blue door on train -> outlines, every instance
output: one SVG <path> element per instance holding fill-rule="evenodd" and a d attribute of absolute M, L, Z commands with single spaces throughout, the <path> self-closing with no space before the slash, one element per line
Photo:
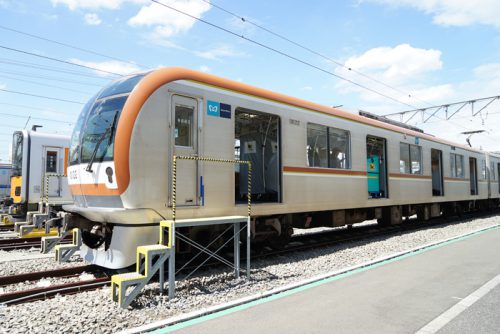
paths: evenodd
<path fill-rule="evenodd" d="M 199 145 L 198 140 L 198 101 L 193 98 L 177 95 L 172 95 L 172 130 L 173 154 L 177 156 L 189 156 L 194 157 L 198 156 Z M 176 177 L 176 206 L 195 206 L 199 205 L 199 162 L 195 160 L 182 160 L 177 160 Z"/>
<path fill-rule="evenodd" d="M 386 154 L 386 140 L 387 139 L 373 136 L 367 136 L 367 178 L 368 198 L 388 198 L 388 192 Z"/>

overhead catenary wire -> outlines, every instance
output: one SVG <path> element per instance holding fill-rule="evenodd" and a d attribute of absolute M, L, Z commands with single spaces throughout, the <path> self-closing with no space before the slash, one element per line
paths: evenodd
<path fill-rule="evenodd" d="M 4 105 L 14 107 L 16 107 L 28 109 L 42 111 L 55 111 L 50 109 L 45 108 L 37 107 L 29 105 L 25 105 L 17 104 L 12 103 L 0 102 L 0 105 Z"/>
<path fill-rule="evenodd" d="M 71 122 L 59 120 L 47 118 L 37 117 L 33 117 L 30 115 L 17 115 L 8 113 L 0 112 L 0 116 L 1 115 L 9 117 L 22 118 L 26 118 L 31 117 L 31 119 L 38 120 L 54 122 L 67 124 L 71 125 L 75 123 Z"/>
<path fill-rule="evenodd" d="M 399 88 L 388 84 L 369 75 L 365 74 L 360 71 L 348 66 L 341 62 L 337 60 L 311 48 L 293 40 L 292 39 L 263 26 L 252 21 L 221 6 L 217 4 L 212 1 L 206 0 L 200 0 L 209 4 L 214 7 L 238 19 L 244 23 L 249 24 L 270 34 L 296 46 L 311 53 L 337 65 L 338 66 L 357 74 L 363 77 L 379 84 L 385 87 L 426 104 L 430 105 L 430 103 L 426 101 L 419 99 L 415 97 L 410 93 L 406 92 Z"/>
<path fill-rule="evenodd" d="M 8 47 L 0 44 L 0 48 L 14 52 L 16 52 L 37 57 L 45 59 L 62 63 L 70 65 L 88 69 L 121 77 L 124 76 L 121 74 L 105 70 L 90 66 L 81 64 L 52 57 L 41 55 L 31 52 L 14 48 Z"/>
<path fill-rule="evenodd" d="M 327 70 L 282 51 L 252 39 L 239 34 L 231 30 L 218 25 L 171 6 L 163 3 L 157 0 L 150 0 L 153 2 L 164 7 L 172 10 L 186 16 L 234 36 L 242 39 L 273 52 L 310 67 L 335 77 L 383 97 L 403 105 L 409 106 L 414 109 L 419 109 L 416 107 L 393 97 L 366 86 Z M 469 128 L 459 124 L 454 125 L 470 130 Z"/>
<path fill-rule="evenodd" d="M 93 93 L 81 91 L 65 87 L 38 82 L 33 81 L 29 80 L 21 79 L 0 74 L 0 78 L 18 81 L 41 86 L 55 88 L 62 90 L 78 93 L 88 95 L 94 94 Z"/>
<path fill-rule="evenodd" d="M 52 97 L 41 95 L 33 94 L 25 92 L 14 91 L 1 88 L 0 87 L 0 91 L 1 91 L 14 94 L 29 96 L 46 99 L 53 100 L 70 103 L 83 105 L 85 103 L 81 102 L 72 100 L 63 99 L 54 97 Z"/>
<path fill-rule="evenodd" d="M 5 64 L 5 65 L 21 67 L 32 68 L 45 71 L 56 72 L 66 74 L 91 78 L 96 79 L 105 80 L 109 80 L 109 78 L 95 74 L 93 74 L 70 70 L 52 66 L 42 65 L 35 63 L 12 60 L 4 58 L 0 58 L 0 64 Z"/>
<path fill-rule="evenodd" d="M 33 74 L 29 73 L 13 71 L 6 71 L 0 68 L 0 73 L 5 73 L 7 74 L 14 75 L 31 78 L 38 78 L 53 81 L 69 83 L 80 85 L 98 87 L 102 87 L 102 85 L 95 84 L 87 82 L 77 81 L 73 80 L 69 80 L 65 78 L 58 78 L 49 76 Z"/>
<path fill-rule="evenodd" d="M 137 63 L 127 60 L 119 58 L 114 56 L 110 56 L 103 53 L 98 52 L 84 48 L 51 39 L 38 35 L 19 30 L 1 25 L 0 24 L 0 29 L 6 30 L 34 38 L 52 43 L 69 48 L 90 54 L 96 55 L 105 58 L 122 62 L 131 64 L 137 66 L 141 67 L 144 69 L 150 68 L 148 66 Z"/>
<path fill-rule="evenodd" d="M 251 43 L 288 58 L 302 64 L 347 82 L 351 84 L 398 103 L 408 106 L 412 108 L 418 108 L 407 103 L 359 83 L 313 64 L 287 53 L 255 40 L 213 23 L 166 4 L 163 3 L 157 0 L 150 0 L 153 2 L 164 7 L 168 8 L 181 14 L 206 24 L 212 27 L 247 41 Z"/>
<path fill-rule="evenodd" d="M 335 64 L 381 85 L 388 88 L 428 105 L 428 110 L 437 107 L 426 101 L 418 98 L 409 93 L 389 84 L 365 74 L 334 59 L 322 53 L 295 41 L 290 38 L 275 32 L 240 15 L 233 12 L 209 0 L 200 0 L 238 19 L 247 24 L 249 24 L 270 34 L 309 52 Z M 437 122 L 448 121 L 450 120 L 440 118 L 435 115 L 430 115 L 440 120 Z M 468 130 L 465 126 L 450 122 L 450 123 Z M 429 114 L 422 110 L 420 110 L 425 114 Z"/>

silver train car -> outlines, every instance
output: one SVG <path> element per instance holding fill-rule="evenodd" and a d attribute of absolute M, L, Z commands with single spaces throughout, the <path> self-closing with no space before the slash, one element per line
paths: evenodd
<path fill-rule="evenodd" d="M 38 132 L 33 130 L 14 131 L 12 147 L 12 166 L 10 182 L 10 201 L 9 214 L 16 219 L 25 219 L 27 212 L 39 211 L 39 204 L 44 201 L 49 201 L 54 207 L 60 207 L 64 204 L 72 203 L 72 198 L 66 178 L 70 136 Z"/>
<path fill-rule="evenodd" d="M 11 164 L 6 164 L 0 163 L 0 200 L 2 200 L 6 197 L 10 196 L 10 188 L 11 168 L 12 170 Z"/>
<path fill-rule="evenodd" d="M 295 227 L 336 226 L 349 225 L 369 219 L 377 219 L 382 224 L 398 224 L 403 217 L 417 214 L 422 220 L 445 214 L 449 215 L 498 205 L 500 196 L 500 157 L 443 140 L 427 134 L 200 72 L 179 68 L 164 68 L 123 78 L 110 84 L 85 105 L 75 127 L 70 146 L 68 181 L 75 205 L 64 207 L 68 211 L 67 228 L 79 227 L 82 231 L 83 243 L 80 253 L 88 261 L 109 268 L 121 268 L 134 264 L 136 247 L 158 242 L 158 223 L 172 216 L 172 156 L 177 155 L 250 160 L 254 171 L 251 185 L 252 211 L 252 238 L 278 245 L 285 243 Z M 177 162 L 177 218 L 197 218 L 246 214 L 248 192 L 246 167 L 181 160 Z"/>

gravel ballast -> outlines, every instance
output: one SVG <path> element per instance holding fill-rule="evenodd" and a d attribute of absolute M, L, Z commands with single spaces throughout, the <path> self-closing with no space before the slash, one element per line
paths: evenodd
<path fill-rule="evenodd" d="M 60 296 L 53 299 L 0 308 L 0 333 L 44 333 L 48 332 L 81 333 L 111 333 L 189 312 L 224 303 L 240 298 L 261 293 L 303 280 L 314 277 L 424 245 L 491 227 L 500 225 L 500 215 L 432 227 L 403 234 L 380 237 L 333 246 L 270 257 L 252 262 L 252 279 L 249 283 L 243 278 L 235 279 L 229 269 L 222 272 L 222 269 L 206 271 L 188 280 L 178 282 L 176 286 L 176 298 L 170 301 L 165 297 L 159 295 L 159 284 L 150 283 L 129 309 L 121 310 L 116 303 L 111 301 L 109 287 L 69 296 Z M 0 263 L 3 272 L 6 263 Z"/>
<path fill-rule="evenodd" d="M 73 256 L 68 263 L 60 263 L 56 262 L 54 252 L 47 254 L 41 254 L 39 248 L 31 248 L 33 249 L 6 251 L 0 251 L 0 277 L 5 276 L 41 271 L 78 266 L 84 265 L 84 261 L 78 256 Z"/>

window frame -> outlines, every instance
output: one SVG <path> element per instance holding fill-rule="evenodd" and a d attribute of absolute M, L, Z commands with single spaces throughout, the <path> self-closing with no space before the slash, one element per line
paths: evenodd
<path fill-rule="evenodd" d="M 195 121 L 195 116 L 196 108 L 192 106 L 187 106 L 179 103 L 174 105 L 175 110 L 174 111 L 174 122 L 173 126 L 174 130 L 174 146 L 181 148 L 190 148 L 195 149 L 195 129 L 194 125 Z M 182 145 L 177 143 L 177 139 L 182 137 L 176 135 L 176 130 L 178 129 L 177 124 L 177 107 L 189 110 L 190 119 L 189 117 L 190 122 L 189 127 L 189 133 L 187 137 L 190 145 Z M 179 130 L 180 133 L 180 127 Z"/>
<path fill-rule="evenodd" d="M 456 153 L 450 152 L 450 173 L 451 177 L 456 178 L 465 178 L 465 170 L 464 155 Z M 458 172 L 458 169 L 457 158 L 461 163 L 461 173 L 459 176 Z"/>
<path fill-rule="evenodd" d="M 485 159 L 481 159 L 481 179 L 483 180 L 487 180 L 488 176 L 486 160 Z"/>
<path fill-rule="evenodd" d="M 399 169 L 401 174 L 416 175 L 423 175 L 423 163 L 422 146 L 403 142 L 400 142 L 400 167 Z M 419 165 L 419 173 L 413 172 L 412 162 L 413 164 L 412 155 L 412 147 L 417 147 L 419 152 L 419 161 L 418 159 Z M 407 146 L 408 157 L 407 161 L 409 162 L 408 167 L 407 169 L 405 165 L 404 171 L 401 170 L 401 163 L 402 159 L 401 152 L 402 145 Z"/>
<path fill-rule="evenodd" d="M 328 126 L 316 123 L 308 122 L 306 125 L 306 163 L 308 167 L 315 168 L 323 168 L 336 169 L 347 170 L 352 168 L 351 141 L 351 132 L 348 130 L 336 127 Z M 319 127 L 325 129 L 326 139 L 326 146 L 327 156 L 326 158 L 327 166 L 312 165 L 310 164 L 309 153 L 307 149 L 309 145 L 308 143 L 310 126 Z M 331 158 L 330 153 L 331 148 L 330 139 L 332 133 L 331 130 L 343 132 L 346 136 L 346 145 L 344 154 L 346 155 L 345 160 L 345 167 L 333 167 Z"/>

